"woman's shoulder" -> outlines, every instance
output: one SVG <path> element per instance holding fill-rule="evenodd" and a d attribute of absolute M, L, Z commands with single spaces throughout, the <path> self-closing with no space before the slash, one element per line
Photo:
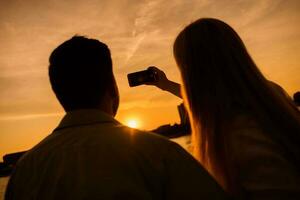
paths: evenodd
<path fill-rule="evenodd" d="M 229 146 L 232 146 L 233 150 L 236 150 L 246 146 L 252 147 L 251 146 L 258 148 L 256 147 L 264 142 L 263 148 L 266 144 L 274 143 L 274 142 L 270 135 L 271 135 L 268 131 L 266 127 L 266 126 L 261 125 L 258 121 L 253 115 L 247 114 L 240 114 L 232 118 L 232 119 L 228 127 L 227 135 L 228 139 Z"/>
<path fill-rule="evenodd" d="M 262 127 L 260 123 L 259 123 L 257 119 L 253 114 L 247 113 L 239 113 L 232 117 L 229 123 L 229 129 L 232 130 L 237 130 L 254 129 L 261 129 Z"/>
<path fill-rule="evenodd" d="M 240 113 L 231 118 L 227 126 L 227 131 L 229 138 L 233 139 L 234 140 L 243 138 L 246 139 L 252 139 L 261 140 L 267 142 L 276 143 L 275 137 L 274 136 L 278 134 L 279 130 L 276 130 L 273 125 L 271 121 L 267 120 L 261 120 L 261 118 L 254 115 L 249 112 L 249 113 L 243 112 L 245 113 Z"/>
<path fill-rule="evenodd" d="M 277 130 L 267 129 L 268 125 L 261 124 L 256 118 L 251 115 L 244 114 L 235 117 L 232 122 L 232 124 L 228 132 L 228 153 L 233 161 L 238 178 L 245 191 L 251 193 L 255 196 L 267 191 L 272 191 L 276 190 L 280 191 L 277 195 L 281 195 L 286 194 L 287 191 L 298 193 L 299 195 L 300 189 L 299 173 L 297 169 L 287 158 L 287 153 L 283 147 L 272 137 L 272 132 Z"/>
<path fill-rule="evenodd" d="M 233 153 L 237 152 L 237 156 L 242 158 L 245 156 L 240 154 L 247 154 L 248 156 L 253 155 L 257 156 L 261 154 L 272 154 L 272 152 L 276 152 L 276 154 L 280 153 L 284 154 L 284 150 L 278 142 L 272 136 L 276 130 L 271 128 L 270 124 L 262 123 L 256 118 L 250 114 L 239 114 L 233 118 L 230 124 L 228 129 L 228 133 L 227 137 L 228 137 L 229 150 L 233 151 Z"/>

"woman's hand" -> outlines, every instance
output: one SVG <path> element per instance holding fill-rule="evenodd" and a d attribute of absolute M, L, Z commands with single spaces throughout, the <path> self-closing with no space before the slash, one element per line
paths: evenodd
<path fill-rule="evenodd" d="M 152 82 L 144 83 L 147 85 L 153 85 L 163 90 L 166 90 L 167 89 L 169 80 L 168 79 L 165 73 L 161 70 L 156 67 L 152 66 L 148 68 L 148 70 L 152 70 L 154 73 L 157 79 L 156 81 Z"/>
<path fill-rule="evenodd" d="M 164 72 L 156 67 L 152 66 L 147 69 L 153 70 L 156 75 L 157 80 L 154 82 L 144 83 L 147 85 L 153 85 L 165 91 L 167 91 L 181 98 L 180 85 L 180 84 L 174 82 L 169 80 Z"/>

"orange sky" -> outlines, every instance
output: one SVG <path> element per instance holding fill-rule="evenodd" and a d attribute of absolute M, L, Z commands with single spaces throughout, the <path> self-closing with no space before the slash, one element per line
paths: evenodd
<path fill-rule="evenodd" d="M 142 70 L 151 65 L 155 65 L 164 70 L 170 78 L 176 81 L 181 81 L 172 54 L 172 45 L 177 33 L 187 24 L 201 17 L 214 17 L 224 20 L 235 28 L 244 41 L 255 61 L 268 78 L 280 84 L 291 94 L 300 89 L 300 0 L 174 0 L 170 1 L 162 0 L 74 0 L 70 1 L 52 0 L 10 0 L 0 2 L 0 119 L 0 157 L 6 153 L 27 149 L 31 147 L 48 134 L 58 123 L 63 113 L 50 88 L 47 74 L 48 58 L 52 50 L 59 44 L 76 34 L 96 38 L 108 44 L 111 50 L 114 64 L 114 70 L 117 80 L 121 97 L 121 103 L 117 118 L 124 123 L 129 118 L 138 118 L 142 129 L 151 129 L 166 123 L 173 123 L 179 120 L 176 108 L 181 100 L 155 88 L 148 86 L 129 88 L 127 82 L 126 74 L 133 71 Z"/>

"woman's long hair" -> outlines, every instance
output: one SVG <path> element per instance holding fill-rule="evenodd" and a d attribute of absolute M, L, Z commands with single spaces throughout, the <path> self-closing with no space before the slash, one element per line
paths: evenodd
<path fill-rule="evenodd" d="M 244 44 L 236 32 L 228 25 L 220 20 L 209 18 L 204 18 L 196 21 L 184 28 L 177 37 L 174 44 L 174 55 L 180 70 L 184 86 L 184 90 L 183 94 L 189 113 L 191 120 L 195 153 L 196 156 L 226 190 L 233 193 L 237 192 L 238 184 L 235 179 L 233 168 L 227 145 L 228 127 L 232 118 L 241 110 L 250 114 L 255 117 L 262 126 L 276 131 L 268 131 L 269 136 L 283 146 L 289 156 L 288 159 L 300 168 L 300 118 L 299 111 L 295 105 L 287 98 L 279 93 L 262 74 L 248 53 Z"/>

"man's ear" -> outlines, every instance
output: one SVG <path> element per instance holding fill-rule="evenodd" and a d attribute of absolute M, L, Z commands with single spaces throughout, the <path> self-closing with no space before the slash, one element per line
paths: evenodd
<path fill-rule="evenodd" d="M 115 116 L 117 112 L 119 106 L 119 102 L 120 100 L 118 88 L 114 77 L 113 80 L 113 84 L 111 90 L 109 91 L 113 101 L 112 106 L 113 115 Z"/>

